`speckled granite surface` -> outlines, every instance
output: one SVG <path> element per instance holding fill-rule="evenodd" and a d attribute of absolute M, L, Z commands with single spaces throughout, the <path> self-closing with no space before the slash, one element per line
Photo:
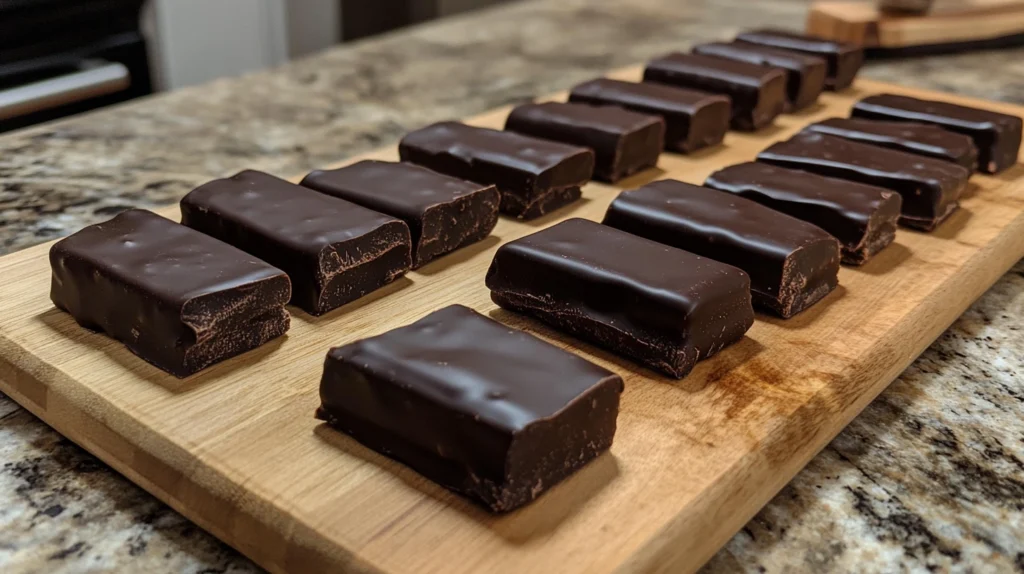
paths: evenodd
<path fill-rule="evenodd" d="M 528 2 L 433 24 L 335 50 L 269 72 L 213 83 L 59 123 L 0 137 L 0 252 L 8 252 L 69 233 L 129 206 L 156 206 L 173 202 L 197 184 L 248 166 L 289 176 L 397 139 L 407 130 L 438 119 L 463 116 L 571 85 L 607 70 L 697 41 L 726 37 L 743 27 L 766 24 L 799 26 L 806 6 L 802 0 L 646 0 L 629 2 L 572 0 L 559 2 Z M 750 571 L 1024 571 L 1024 263 L 1017 265 L 845 430 L 707 565 L 707 572 Z M 250 572 L 258 569 L 0 395 L 0 572 Z M 1024 102 L 1024 49 L 871 65 L 864 73 L 872 77 L 1008 101 Z"/>

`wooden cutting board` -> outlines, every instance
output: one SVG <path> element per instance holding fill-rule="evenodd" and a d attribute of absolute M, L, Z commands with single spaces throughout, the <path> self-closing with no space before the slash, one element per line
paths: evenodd
<path fill-rule="evenodd" d="M 867 266 L 842 269 L 839 289 L 808 311 L 788 321 L 760 316 L 744 340 L 701 364 L 683 381 L 670 380 L 495 307 L 483 283 L 485 272 L 497 246 L 572 216 L 599 220 L 619 190 L 667 177 L 698 183 L 714 169 L 753 158 L 758 151 L 815 120 L 847 114 L 852 103 L 867 94 L 887 91 L 969 104 L 1024 116 L 1024 109 L 860 80 L 849 92 L 825 94 L 812 110 L 780 118 L 775 126 L 754 134 L 729 133 L 725 145 L 689 156 L 663 154 L 659 167 L 616 185 L 588 184 L 581 202 L 531 223 L 502 219 L 492 238 L 434 262 L 393 285 L 323 317 L 315 319 L 296 310 L 288 336 L 182 381 L 159 371 L 107 337 L 84 330 L 49 302 L 48 243 L 0 258 L 0 388 L 52 426 L 209 531 L 272 571 L 440 572 L 567 572 L 686 571 L 701 565 L 954 320 L 1024 253 L 1024 164 L 996 176 L 975 176 L 963 208 L 930 235 L 901 229 L 895 242 Z M 626 385 L 614 447 L 603 456 L 524 509 L 500 517 L 488 513 L 314 420 L 322 364 L 327 348 L 398 327 L 450 303 L 463 303 L 513 326 L 534 332 L 624 375 Z M 473 124 L 501 127 L 507 108 L 470 119 Z M 615 77 L 639 79 L 639 67 L 614 73 Z M 392 145 L 368 156 L 394 160 Z M 177 219 L 176 206 L 161 211 Z"/>
<path fill-rule="evenodd" d="M 1014 45 L 1015 37 L 1024 33 L 1024 2 L 1017 0 L 937 0 L 926 14 L 894 14 L 881 11 L 874 0 L 828 1 L 813 2 L 809 10 L 806 25 L 806 33 L 834 40 L 853 43 L 872 49 L 899 51 L 932 46 L 945 47 L 950 51 L 957 47 L 998 47 L 1002 44 Z"/>

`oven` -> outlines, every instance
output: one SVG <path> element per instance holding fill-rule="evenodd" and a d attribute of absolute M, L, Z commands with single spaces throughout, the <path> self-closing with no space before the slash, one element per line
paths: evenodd
<path fill-rule="evenodd" d="M 146 42 L 140 28 L 141 11 L 146 0 L 0 0 L 0 132 L 6 131 L 116 103 L 151 93 L 153 89 Z"/>

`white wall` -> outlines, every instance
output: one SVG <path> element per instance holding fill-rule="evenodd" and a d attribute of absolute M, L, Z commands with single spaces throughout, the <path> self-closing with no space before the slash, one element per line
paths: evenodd
<path fill-rule="evenodd" d="M 280 64 L 288 59 L 288 36 L 286 3 L 306 0 L 155 0 L 149 23 L 145 27 L 152 29 L 152 57 L 157 85 L 163 89 L 172 89 L 208 81 L 218 77 L 235 75 Z"/>
<path fill-rule="evenodd" d="M 173 89 L 274 66 L 293 58 L 324 49 L 340 41 L 341 0 L 155 0 L 143 18 L 143 28 L 150 40 L 154 80 L 158 89 Z M 508 0 L 417 0 L 412 15 L 447 15 Z"/>

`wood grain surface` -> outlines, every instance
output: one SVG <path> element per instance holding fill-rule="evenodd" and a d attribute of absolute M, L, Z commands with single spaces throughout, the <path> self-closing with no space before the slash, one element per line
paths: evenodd
<path fill-rule="evenodd" d="M 822 1 L 813 3 L 808 12 L 806 31 L 811 34 L 839 41 L 849 42 L 868 47 L 896 49 L 918 46 L 951 44 L 992 39 L 1024 33 L 1024 3 L 1017 0 L 962 0 L 939 2 L 926 14 L 895 15 L 881 12 L 873 0 L 855 0 L 851 1 Z"/>
<path fill-rule="evenodd" d="M 572 216 L 599 220 L 618 191 L 668 176 L 697 184 L 714 169 L 753 158 L 758 151 L 815 120 L 847 114 L 853 101 L 871 93 L 888 91 L 982 106 L 1020 115 L 1022 108 L 861 81 L 845 93 L 826 93 L 817 106 L 755 134 L 729 133 L 724 145 L 688 156 L 664 154 L 658 167 L 616 185 L 588 184 L 582 201 L 528 224 L 503 218 L 490 239 L 442 258 L 368 297 L 316 319 L 293 308 L 292 330 L 285 337 L 181 381 L 151 366 L 108 337 L 82 329 L 49 302 L 48 243 L 0 258 L 0 388 L 49 424 L 206 529 L 274 572 L 568 572 L 687 571 L 703 563 L 990 285 L 1024 255 L 1024 165 L 995 176 L 975 176 L 963 208 L 930 235 L 901 229 L 895 243 L 864 267 L 842 269 L 839 288 L 816 306 L 787 322 L 761 315 L 745 338 L 699 366 L 683 381 L 670 380 L 495 307 L 482 281 L 496 246 Z M 526 329 L 620 373 L 627 380 L 614 447 L 607 453 L 524 509 L 496 517 L 314 420 L 321 366 L 328 348 L 405 325 L 448 303 L 463 303 L 510 325 Z M 500 109 L 469 120 L 474 124 L 500 127 L 508 110 Z M 635 80 L 641 71 L 634 67 L 612 75 Z M 392 145 L 370 156 L 394 160 Z M 161 213 L 177 219 L 176 206 Z"/>

